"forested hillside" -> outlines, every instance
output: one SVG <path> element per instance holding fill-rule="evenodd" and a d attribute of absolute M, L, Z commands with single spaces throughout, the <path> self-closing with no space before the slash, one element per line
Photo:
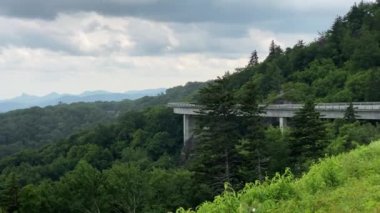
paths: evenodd
<path fill-rule="evenodd" d="M 306 44 L 301 40 L 291 48 L 284 49 L 272 42 L 269 55 L 262 63 L 258 64 L 254 53 L 247 68 L 239 70 L 231 76 L 231 87 L 237 89 L 244 84 L 254 83 L 258 100 L 274 101 L 279 99 L 296 102 L 302 102 L 307 98 L 311 97 L 320 102 L 380 101 L 380 59 L 380 12 L 377 3 L 362 3 L 353 7 L 345 17 L 338 17 L 330 29 L 323 33 L 312 43 Z"/>
<path fill-rule="evenodd" d="M 191 177 L 191 172 L 178 168 L 182 143 L 182 135 L 181 116 L 174 115 L 168 108 L 156 107 L 140 112 L 134 111 L 121 116 L 116 124 L 110 125 L 101 125 L 93 129 L 76 134 L 56 144 L 47 146 L 37 151 L 23 151 L 11 157 L 5 158 L 0 162 L 2 190 L 0 199 L 3 207 L 11 208 L 13 206 L 23 212 L 76 212 L 80 209 L 90 211 L 113 209 L 117 211 L 129 211 L 134 208 L 137 212 L 154 210 L 160 212 L 180 205 L 191 206 L 193 199 L 190 195 L 195 193 Z M 20 197 L 17 204 L 12 203 L 15 197 Z M 17 191 L 7 191 L 17 186 Z M 24 186 L 22 190 L 18 189 L 19 184 Z"/>
<path fill-rule="evenodd" d="M 300 41 L 292 48 L 283 50 L 272 41 L 269 56 L 260 64 L 254 51 L 247 67 L 207 83 L 192 83 L 185 86 L 167 90 L 166 94 L 156 97 L 146 97 L 133 102 L 121 103 L 116 111 L 112 102 L 104 108 L 114 110 L 107 116 L 93 127 L 77 132 L 71 130 L 78 129 L 87 122 L 70 120 L 65 138 L 51 144 L 56 139 L 46 136 L 47 145 L 37 149 L 28 149 L 0 159 L 0 211 L 16 212 L 162 212 L 175 211 L 178 207 L 193 208 L 223 192 L 227 183 L 228 189 L 212 204 L 207 203 L 200 206 L 200 211 L 229 212 L 238 212 L 238 208 L 273 210 L 297 206 L 314 211 L 314 204 L 309 200 L 316 194 L 322 199 L 323 190 L 333 188 L 339 190 L 341 186 L 352 183 L 354 187 L 362 187 L 358 181 L 366 172 L 352 167 L 341 173 L 340 164 L 348 160 L 347 166 L 355 166 L 356 161 L 376 160 L 377 144 L 343 157 L 332 158 L 319 166 L 312 167 L 322 157 L 336 155 L 370 143 L 380 137 L 380 126 L 374 122 L 358 121 L 352 106 L 347 109 L 344 118 L 333 121 L 322 120 L 314 107 L 316 102 L 349 101 L 380 101 L 378 90 L 380 78 L 380 3 L 362 3 L 353 7 L 347 15 L 336 19 L 331 29 L 320 35 L 314 43 L 306 44 Z M 182 150 L 182 117 L 174 114 L 164 104 L 173 101 L 185 101 L 196 102 L 202 105 L 193 146 L 186 150 Z M 290 126 L 282 132 L 273 123 L 258 116 L 260 112 L 259 103 L 286 101 L 306 103 L 290 122 Z M 33 146 L 43 141 L 41 135 L 51 132 L 54 128 L 40 129 L 17 139 L 24 142 L 33 137 Z M 375 168 L 377 164 L 361 168 L 368 169 L 371 176 L 363 186 L 368 186 L 370 191 L 376 187 L 375 180 L 379 173 Z M 49 117 L 40 121 L 30 115 L 43 109 L 30 109 L 33 113 L 20 117 L 31 120 L 17 124 L 29 123 L 36 127 L 43 126 Z M 371 192 L 368 199 L 362 198 L 367 203 L 358 210 L 376 209 L 378 200 Z M 295 177 L 301 177 L 311 167 L 310 174 L 299 182 L 292 183 L 293 178 L 288 171 L 283 177 L 275 174 L 290 170 Z M 258 181 L 264 184 L 249 185 L 239 195 L 232 191 L 243 189 L 246 183 Z M 328 202 L 334 202 L 339 191 L 331 191 L 331 198 L 323 208 L 329 209 Z M 14 132 L 4 131 L 16 139 L 17 134 L 16 127 Z M 3 114 L 8 119 L 14 119 L 13 114 Z M 275 177 L 273 183 L 264 181 Z M 17 111 L 12 113 L 26 113 L 29 111 Z M 341 188 L 342 192 L 348 192 L 348 188 Z M 358 174 L 351 178 L 350 173 Z M 98 122 L 101 118 L 90 121 Z"/>
<path fill-rule="evenodd" d="M 85 103 L 63 104 L 42 108 L 38 107 L 22 110 L 17 110 L 6 113 L 0 113 L 0 159 L 5 156 L 15 153 L 26 148 L 38 148 L 42 146 L 65 138 L 80 131 L 94 127 L 99 124 L 105 125 L 116 120 L 117 117 L 128 111 L 140 111 L 152 106 L 164 105 L 171 101 L 191 100 L 195 91 L 204 85 L 204 83 L 191 82 L 185 85 L 172 88 L 167 90 L 166 93 L 158 96 L 144 97 L 134 101 L 126 100 L 119 102 L 105 102 Z"/>

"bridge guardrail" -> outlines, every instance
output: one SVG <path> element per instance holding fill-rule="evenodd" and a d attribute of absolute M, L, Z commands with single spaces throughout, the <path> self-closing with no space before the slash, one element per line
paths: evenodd
<path fill-rule="evenodd" d="M 349 103 L 321 103 L 316 105 L 316 109 L 324 111 L 329 110 L 333 110 L 342 111 L 346 110 L 349 105 Z M 370 110 L 379 110 L 380 112 L 380 102 L 353 102 L 353 107 L 357 110 L 361 111 Z M 273 104 L 271 105 L 260 105 L 260 107 L 263 107 L 267 109 L 278 110 L 297 110 L 302 108 L 304 104 Z M 200 108 L 201 106 L 196 104 L 186 103 L 169 103 L 168 106 L 174 108 Z"/>
<path fill-rule="evenodd" d="M 170 107 L 185 108 L 198 108 L 202 107 L 199 105 L 188 103 L 184 103 L 179 102 L 175 103 L 168 103 L 167 106 Z"/>

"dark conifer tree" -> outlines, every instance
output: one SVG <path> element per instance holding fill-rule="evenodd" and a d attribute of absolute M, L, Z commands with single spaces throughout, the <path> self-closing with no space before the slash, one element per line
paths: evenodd
<path fill-rule="evenodd" d="M 272 40 L 269 48 L 269 55 L 274 55 L 276 50 L 276 45 L 274 41 L 275 40 Z"/>
<path fill-rule="evenodd" d="M 320 119 L 320 113 L 315 110 L 315 105 L 313 101 L 307 101 L 304 105 L 296 114 L 293 118 L 293 126 L 290 133 L 290 156 L 295 168 L 295 172 L 297 173 L 303 170 L 305 165 L 304 164 L 310 161 L 314 161 L 323 155 L 323 151 L 326 145 L 325 141 L 326 133 L 324 123 Z"/>
<path fill-rule="evenodd" d="M 268 157 L 267 148 L 265 142 L 265 137 L 264 132 L 259 114 L 261 110 L 258 104 L 258 98 L 254 96 L 257 92 L 257 87 L 252 80 L 243 86 L 243 88 L 239 92 L 237 96 L 239 109 L 239 118 L 243 127 L 243 133 L 242 131 L 243 138 L 236 147 L 237 151 L 242 157 L 242 162 L 239 171 L 242 178 L 246 181 L 252 181 L 256 179 L 262 180 L 265 176 L 269 158 Z"/>
<path fill-rule="evenodd" d="M 225 76 L 215 80 L 206 87 L 200 90 L 198 103 L 203 106 L 199 113 L 203 116 L 199 116 L 197 133 L 198 137 L 192 164 L 192 168 L 195 172 L 199 182 L 206 184 L 211 190 L 212 196 L 224 190 L 224 183 L 228 182 L 234 185 L 238 179 L 238 167 L 239 157 L 236 152 L 235 147 L 239 139 L 238 128 L 239 124 L 236 113 L 236 104 L 233 95 L 233 91 L 228 88 L 228 78 Z"/>
<path fill-rule="evenodd" d="M 275 44 L 274 40 L 272 40 L 269 48 L 269 54 L 267 59 L 271 59 L 283 53 L 283 51 L 280 46 Z"/>
<path fill-rule="evenodd" d="M 259 62 L 257 61 L 259 60 L 258 57 L 257 52 L 258 51 L 254 50 L 251 55 L 250 60 L 248 64 L 248 67 L 252 67 L 258 65 Z"/>
<path fill-rule="evenodd" d="M 352 123 L 356 121 L 356 119 L 355 110 L 352 103 L 351 101 L 345 112 L 344 116 L 344 120 L 347 122 Z"/>

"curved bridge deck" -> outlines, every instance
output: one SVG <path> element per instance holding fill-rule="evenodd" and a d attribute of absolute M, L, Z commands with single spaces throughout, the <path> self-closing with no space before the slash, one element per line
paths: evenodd
<path fill-rule="evenodd" d="M 262 114 L 259 116 L 267 117 L 288 118 L 293 117 L 296 112 L 303 107 L 303 104 L 273 104 L 271 105 L 260 105 L 264 109 Z M 366 120 L 380 120 L 380 102 L 354 102 L 353 104 L 355 112 L 357 119 Z M 316 105 L 316 110 L 321 113 L 321 118 L 330 119 L 334 119 L 343 118 L 346 110 L 350 103 L 321 103 Z M 199 115 L 199 110 L 201 106 L 193 104 L 185 103 L 169 103 L 168 106 L 173 108 L 175 114 L 190 115 Z"/>
<path fill-rule="evenodd" d="M 173 108 L 174 113 L 183 115 L 184 135 L 184 144 L 192 138 L 196 120 L 195 117 L 200 114 L 199 111 L 202 106 L 198 105 L 187 103 L 169 103 L 167 106 Z M 260 105 L 263 109 L 263 113 L 260 114 L 260 116 L 267 117 L 273 117 L 279 119 L 279 125 L 282 131 L 287 124 L 287 118 L 290 118 L 294 116 L 296 112 L 302 108 L 304 104 L 275 104 L 271 105 Z M 380 120 L 380 102 L 354 102 L 353 104 L 355 111 L 356 119 L 363 120 Z M 315 109 L 321 114 L 321 118 L 326 119 L 336 119 L 343 118 L 346 110 L 350 103 L 321 103 L 317 104 Z"/>

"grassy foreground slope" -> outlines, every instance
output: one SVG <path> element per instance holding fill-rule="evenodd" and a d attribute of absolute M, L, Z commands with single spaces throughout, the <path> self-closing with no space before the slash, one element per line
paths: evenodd
<path fill-rule="evenodd" d="M 380 212 L 380 141 L 371 143 L 369 146 L 359 148 L 348 153 L 324 159 L 320 162 L 311 167 L 309 172 L 299 179 L 295 179 L 289 171 L 286 171 L 284 175 L 278 175 L 272 179 L 262 183 L 248 184 L 245 189 L 238 193 L 226 187 L 226 191 L 221 195 L 216 197 L 213 202 L 207 202 L 198 207 L 196 212 L 201 213 L 226 212 L 230 213 L 237 212 L 241 213 L 250 212 L 360 212 Z M 194 212 L 181 209 L 177 212 Z"/>

